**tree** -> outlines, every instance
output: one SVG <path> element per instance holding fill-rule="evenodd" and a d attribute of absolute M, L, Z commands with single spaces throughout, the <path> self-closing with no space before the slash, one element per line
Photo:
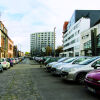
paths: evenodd
<path fill-rule="evenodd" d="M 30 53 L 28 52 L 24 52 L 26 53 L 24 54 L 28 56 Z"/>
<path fill-rule="evenodd" d="M 55 49 L 56 56 L 59 56 L 59 53 L 63 52 L 63 46 L 58 46 L 56 50 Z"/>
<path fill-rule="evenodd" d="M 50 56 L 52 52 L 52 48 L 48 46 L 46 48 L 46 56 Z"/>

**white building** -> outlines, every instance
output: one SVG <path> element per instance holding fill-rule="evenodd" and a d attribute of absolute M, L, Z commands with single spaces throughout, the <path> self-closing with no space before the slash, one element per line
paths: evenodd
<path fill-rule="evenodd" d="M 64 47 L 63 50 L 65 51 L 62 53 L 67 55 L 65 56 L 80 56 L 80 43 L 81 43 L 80 39 L 81 37 L 81 33 L 85 30 L 86 30 L 90 28 L 90 19 L 88 18 L 83 18 L 83 17 L 80 19 L 74 24 L 70 27 L 64 35 L 64 42 L 63 40 L 64 44 L 63 43 Z"/>
<path fill-rule="evenodd" d="M 42 48 L 46 48 L 48 46 L 52 48 L 52 51 L 54 51 L 55 45 L 55 36 L 54 32 L 39 32 L 35 33 L 32 33 L 30 36 L 30 48 L 32 56 L 34 54 L 40 54 L 42 52 Z"/>

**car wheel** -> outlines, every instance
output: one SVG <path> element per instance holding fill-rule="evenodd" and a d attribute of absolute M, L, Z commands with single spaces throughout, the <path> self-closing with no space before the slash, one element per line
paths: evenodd
<path fill-rule="evenodd" d="M 3 72 L 3 68 L 2 67 L 1 72 Z"/>
<path fill-rule="evenodd" d="M 7 68 L 6 66 L 5 70 L 9 69 Z"/>
<path fill-rule="evenodd" d="M 86 75 L 86 73 L 81 73 L 77 75 L 76 81 L 81 84 L 84 84 L 84 80 Z"/>

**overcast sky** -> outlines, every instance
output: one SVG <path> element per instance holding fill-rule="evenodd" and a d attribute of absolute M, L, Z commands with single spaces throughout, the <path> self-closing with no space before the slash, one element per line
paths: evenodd
<path fill-rule="evenodd" d="M 14 41 L 14 44 L 17 44 L 19 48 L 20 49 L 25 52 L 26 51 L 30 51 L 30 34 L 36 32 L 37 32 L 53 31 L 55 26 L 56 28 L 56 47 L 60 45 L 62 45 L 62 33 L 63 25 L 64 21 L 69 21 L 75 9 L 84 9 L 82 10 L 88 9 L 86 10 L 95 9 L 95 10 L 98 9 L 99 11 L 100 7 L 100 0 L 0 0 L 0 5 L 1 19 L 5 25 L 8 31 L 8 34 L 10 38 Z"/>

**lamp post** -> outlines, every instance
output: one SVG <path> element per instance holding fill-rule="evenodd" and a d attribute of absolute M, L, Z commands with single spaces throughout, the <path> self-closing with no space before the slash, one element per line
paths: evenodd
<path fill-rule="evenodd" d="M 55 56 L 55 33 L 56 35 L 55 31 L 56 27 L 54 27 L 54 58 Z"/>
<path fill-rule="evenodd" d="M 21 56 L 21 44 L 19 42 L 18 44 L 19 49 L 20 53 L 19 51 L 19 56 Z"/>

